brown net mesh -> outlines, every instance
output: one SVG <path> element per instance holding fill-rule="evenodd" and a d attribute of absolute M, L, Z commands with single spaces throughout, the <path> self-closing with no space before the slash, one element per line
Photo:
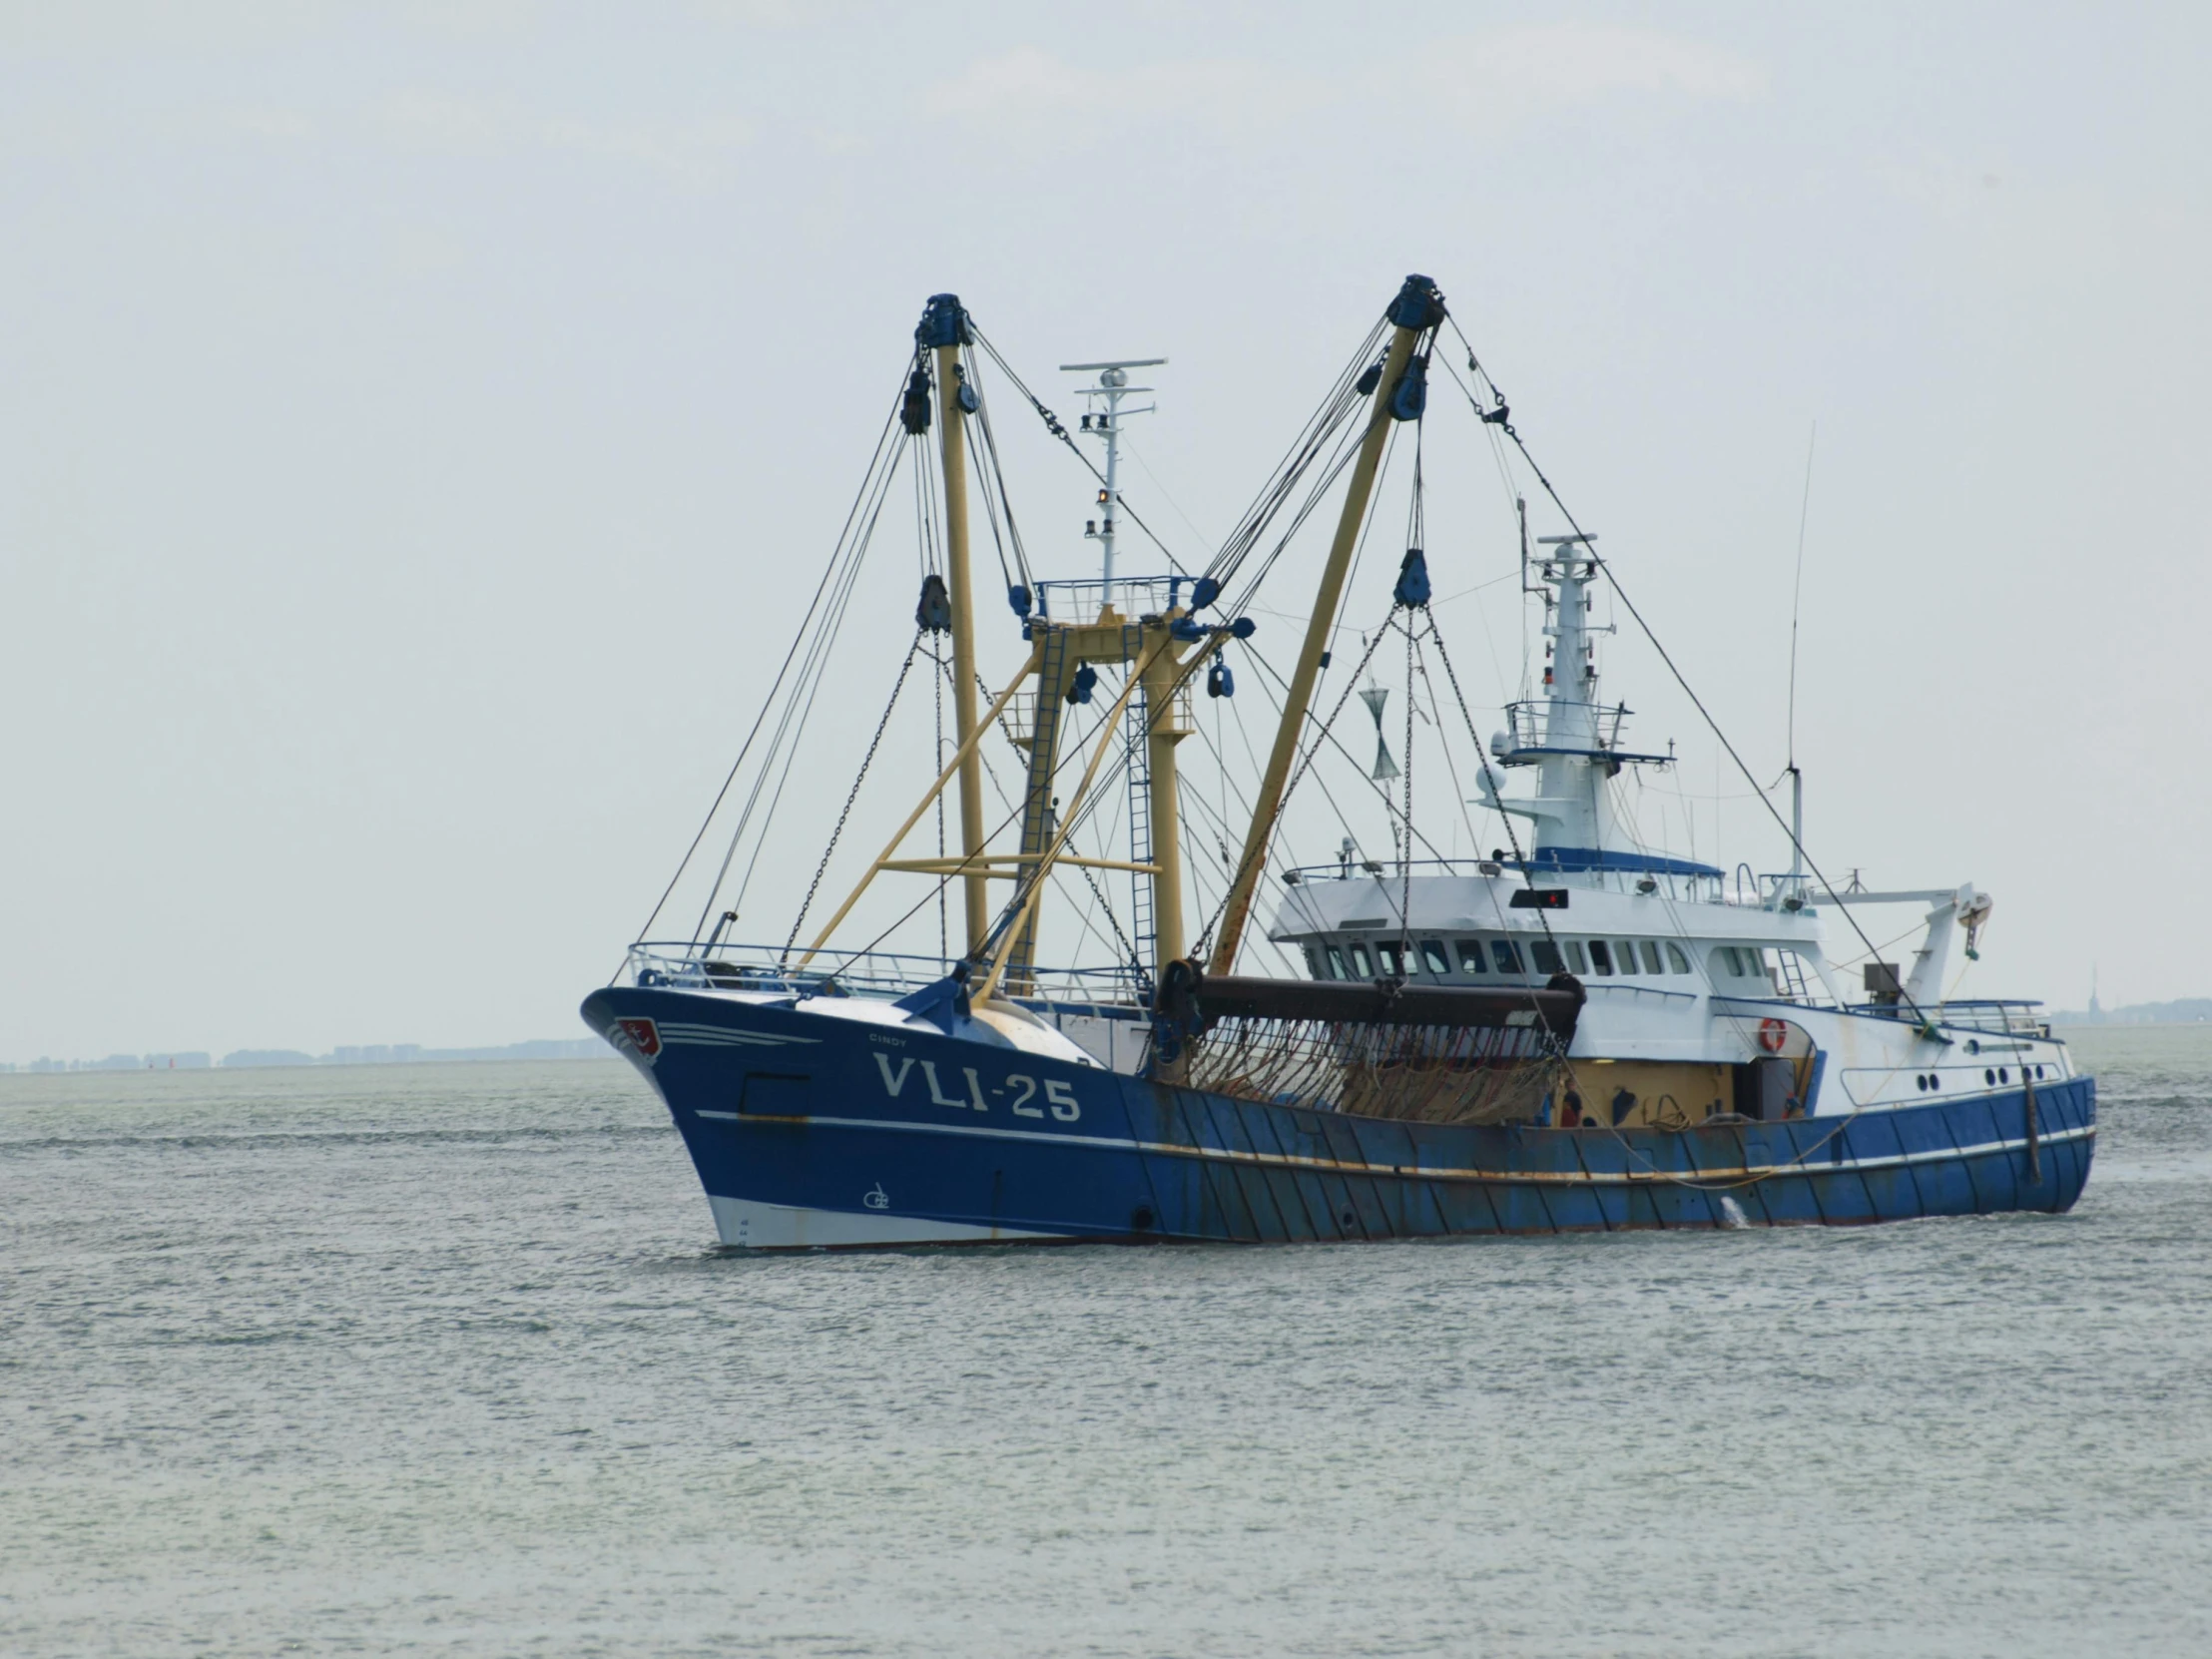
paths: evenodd
<path fill-rule="evenodd" d="M 1580 984 L 1562 975 L 1546 987 L 1485 990 L 1410 986 L 1391 981 L 1353 983 L 1208 978 L 1178 963 L 1162 978 L 1149 1072 L 1165 1080 L 1236 1097 L 1382 1118 L 1439 1123 L 1491 1123 L 1532 1116 L 1557 1076 L 1583 1000 Z"/>

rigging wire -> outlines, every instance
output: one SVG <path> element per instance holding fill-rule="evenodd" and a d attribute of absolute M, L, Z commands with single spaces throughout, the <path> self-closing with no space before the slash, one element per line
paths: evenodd
<path fill-rule="evenodd" d="M 1337 480 L 1357 459 L 1365 433 L 1354 427 L 1337 431 L 1337 448 L 1263 561 L 1258 571 L 1241 589 L 1231 609 L 1240 615 L 1262 588 L 1291 541 L 1330 492 Z M 1229 576 L 1233 577 L 1242 564 L 1244 555 L 1240 555 L 1229 568 Z M 1294 486 L 1301 472 L 1288 483 Z"/>
<path fill-rule="evenodd" d="M 1346 706 L 1359 679 L 1387 630 L 1379 630 L 1346 680 L 1344 690 L 1314 742 L 1306 746 L 1298 764 L 1292 771 L 1277 804 L 1278 821 L 1320 750 L 1322 738 L 1331 736 L 1336 721 Z M 1200 935 L 1193 957 L 1203 959 L 1209 954 L 1212 935 L 1226 915 L 1227 895 L 1215 910 Z M 1230 885 L 1232 893 L 1247 871 L 1247 865 L 1241 862 Z M 1264 856 L 1264 849 L 1256 849 L 1246 857 Z"/>
<path fill-rule="evenodd" d="M 1123 931 L 1111 901 L 1099 886 L 1093 871 L 1083 865 L 1072 866 L 1090 891 L 1094 904 L 1102 910 L 1120 945 L 1122 959 L 1142 977 L 1141 954 Z M 994 770 L 985 759 L 985 768 L 1003 805 L 1010 805 L 1010 796 L 999 784 Z M 1020 754 L 1022 748 L 1002 722 L 999 729 L 1008 746 Z M 1084 912 L 1084 926 L 1103 947 L 1106 942 L 1088 923 L 1088 912 Z M 1109 830 L 1102 833 L 1098 846 L 1103 847 L 1112 842 Z M 1049 877 L 1056 882 L 1062 880 L 1062 872 L 1056 864 Z M 991 692 L 978 675 L 977 686 L 988 696 Z M 1064 755 L 1054 768 L 1054 777 L 1069 758 Z M 1126 761 L 1109 776 L 1118 777 L 1126 765 Z M 1064 886 L 1057 889 L 1063 898 L 1070 897 Z M 1078 830 L 1087 827 L 1087 820 L 1078 820 Z M 1074 752 L 1080 752 L 1082 745 L 1079 739 Z"/>
<path fill-rule="evenodd" d="M 970 330 L 973 338 L 1038 414 L 1049 432 L 1070 450 L 1100 484 L 1105 484 L 1105 476 L 1076 443 L 1057 416 L 1023 381 L 971 317 Z M 1160 538 L 1128 503 L 1124 493 L 1119 497 L 1118 512 L 1129 519 L 1159 550 L 1178 574 L 1187 576 L 1189 572 Z"/>
<path fill-rule="evenodd" d="M 1591 554 L 1592 562 L 1603 570 L 1613 591 L 1732 762 L 1755 791 L 1760 790 L 1757 779 L 1628 594 L 1611 564 Z M 1758 798 L 1797 852 L 1871 954 L 1874 947 L 1848 906 L 1842 904 L 1832 883 L 1804 847 L 1787 821 L 1762 790 Z M 1587 551 L 1589 540 L 1508 419 L 1491 420 L 1469 396 L 1479 419 L 1500 426 Z M 1454 333 L 1467 348 L 1469 365 L 1491 388 L 1501 417 L 1507 410 L 1505 398 L 1480 365 L 1453 318 Z M 1935 1020 L 1908 994 L 1903 997 L 1927 1034 L 1936 1032 Z"/>
<path fill-rule="evenodd" d="M 917 626 L 915 636 L 897 675 L 877 727 L 866 750 L 794 920 L 785 946 L 787 960 L 816 896 L 824 875 L 840 839 L 851 810 L 871 766 L 928 630 Z"/>
<path fill-rule="evenodd" d="M 1787 729 L 1787 771 L 1796 772 L 1795 749 L 1795 699 L 1797 687 L 1798 645 L 1803 566 L 1815 448 L 1817 444 L 1817 419 L 1811 426 L 1793 584 Z"/>
<path fill-rule="evenodd" d="M 1433 642 L 1468 734 L 1475 747 L 1478 760 L 1493 800 L 1503 800 L 1502 791 L 1467 705 L 1432 611 L 1428 618 L 1428 636 Z M 1519 869 L 1526 884 L 1533 888 L 1534 881 L 1510 814 L 1499 812 L 1498 816 L 1512 853 L 1514 866 Z M 1538 907 L 1534 912 L 1547 941 L 1556 946 L 1547 911 Z"/>
<path fill-rule="evenodd" d="M 978 480 L 984 483 L 986 514 L 997 550 L 1001 574 L 1009 590 L 1016 584 L 1006 562 L 1006 543 L 1010 543 L 1021 586 L 1033 592 L 1035 587 L 1014 515 L 990 421 L 988 404 L 971 346 L 965 352 L 968 370 L 965 383 L 975 388 L 977 403 L 975 414 L 979 439 L 976 448 L 987 466 L 978 469 Z M 1005 522 L 1005 543 L 1000 543 L 998 517 L 1002 515 Z"/>
<path fill-rule="evenodd" d="M 841 953 L 848 957 L 866 954 L 873 950 L 925 907 L 935 893 L 941 893 L 953 880 L 963 879 L 970 873 L 964 856 L 961 868 L 941 873 L 933 885 L 935 892 L 925 894 L 855 951 Z M 1012 802 L 985 758 L 984 769 L 1007 812 L 985 834 L 986 841 L 1002 833 L 1020 819 L 1024 809 L 1022 803 Z M 1002 937 L 1004 927 L 1020 904 L 1026 885 L 1017 883 L 1017 893 L 990 931 L 991 939 Z M 1103 715 L 1091 732 L 1078 740 L 1055 766 L 1055 775 L 1074 755 L 1082 753 L 1091 739 L 1104 731 Z M 982 748 L 978 745 L 977 754 L 982 756 Z"/>
<path fill-rule="evenodd" d="M 895 471 L 898 449 L 891 440 L 898 421 L 899 398 L 894 398 L 861 482 L 838 535 L 833 551 L 753 725 L 699 829 L 637 936 L 647 938 L 719 813 L 771 711 L 819 609 L 837 566 L 838 550 L 842 550 L 875 480 L 878 468 L 884 466 L 886 446 L 891 452 L 890 470 Z M 900 394 L 904 390 L 905 376 L 900 374 Z"/>
<path fill-rule="evenodd" d="M 1382 806 L 1394 839 L 1397 832 L 1396 807 L 1385 790 L 1369 775 L 1367 766 L 1337 737 L 1332 726 L 1324 726 L 1309 708 L 1307 719 L 1319 729 L 1314 740 L 1317 746 L 1324 742 L 1351 765 L 1356 776 L 1362 780 Z M 1313 774 L 1316 788 L 1320 789 L 1337 817 L 1340 828 L 1348 837 L 1358 838 L 1350 818 L 1329 788 L 1325 774 Z M 1248 654 L 1286 694 L 1289 685 L 1272 664 L 1250 647 L 1249 640 L 1246 644 Z M 1271 689 L 1262 685 L 1279 716 L 1282 711 L 1282 702 Z M 1442 857 L 1441 850 L 1423 834 L 1419 837 L 1424 848 Z M 1252 754 L 1255 771 L 1259 771 L 1258 757 Z M 1377 633 L 1376 644 L 1380 645 L 1383 630 Z M 1287 805 L 1289 793 L 1287 788 L 1284 800 Z"/>
<path fill-rule="evenodd" d="M 1194 729 L 1214 759 L 1217 779 L 1223 784 L 1223 798 L 1219 809 L 1196 790 L 1182 798 L 1196 807 L 1209 823 L 1215 834 L 1224 878 L 1234 869 L 1234 858 L 1228 847 L 1232 837 L 1241 838 L 1242 831 L 1235 830 L 1228 815 L 1228 794 L 1233 787 L 1228 778 L 1228 759 L 1217 740 L 1219 708 L 1217 699 L 1217 737 L 1209 737 L 1201 726 Z M 1194 857 L 1186 846 L 1185 867 L 1196 883 L 1202 872 L 1211 889 L 1213 868 L 1203 857 Z M 1279 959 L 1296 974 L 1296 965 L 1282 944 L 1262 934 Z M 1241 788 L 1235 791 L 1238 808 L 1250 816 L 1251 806 Z M 1201 908 L 1214 900 L 1206 892 L 1199 894 Z M 1295 868 L 1299 862 L 1295 852 L 1288 853 L 1288 862 Z M 1288 849 L 1288 834 L 1276 837 Z"/>
<path fill-rule="evenodd" d="M 803 746 L 799 743 L 827 675 L 829 663 L 890 487 L 888 473 L 861 535 L 840 577 L 840 585 L 809 649 L 769 754 L 772 758 L 779 746 L 785 749 L 784 764 L 731 909 L 741 911 L 768 840 L 768 826 L 773 823 Z M 698 924 L 701 929 L 719 901 L 720 891 L 766 780 L 771 759 L 755 786 Z"/>
<path fill-rule="evenodd" d="M 1453 797 L 1458 806 L 1462 824 L 1479 858 L 1479 838 L 1472 817 L 1466 810 L 1470 802 L 1464 795 L 1464 787 L 1457 772 L 1449 744 L 1440 741 L 1441 726 L 1440 704 L 1429 676 L 1424 655 L 1419 660 L 1418 670 L 1423 687 L 1427 690 L 1430 707 L 1439 731 L 1439 745 L 1453 789 Z"/>
<path fill-rule="evenodd" d="M 1124 431 L 1121 438 L 1121 452 L 1141 469 L 1170 509 L 1183 523 L 1197 541 L 1204 543 L 1210 539 L 1169 492 L 1165 484 L 1147 462 L 1129 431 Z"/>
<path fill-rule="evenodd" d="M 1226 589 L 1302 479 L 1366 399 L 1357 385 L 1377 350 L 1388 320 L 1379 317 L 1263 486 L 1205 571 Z M 1317 489 L 1323 490 L 1350 458 L 1346 455 Z M 1313 497 L 1286 534 L 1292 533 L 1312 509 Z"/>
<path fill-rule="evenodd" d="M 1109 797 L 1117 795 L 1109 786 L 1122 777 L 1128 765 L 1126 749 L 1120 759 L 1105 767 L 1090 800 L 1084 804 L 1069 832 L 1070 841 L 1089 825 Z M 1021 818 L 1025 810 L 1024 803 L 1015 802 L 998 778 L 987 757 L 982 755 L 984 771 L 1007 814 L 986 835 L 986 840 L 1002 832 Z M 1082 866 L 1073 866 L 1079 871 L 1096 901 L 1103 907 L 1116 936 L 1123 948 L 1125 962 L 1135 967 L 1140 960 L 1139 954 L 1122 931 L 1110 901 L 1098 887 L 1092 873 Z M 1099 721 L 1067 747 L 1055 764 L 1052 776 L 1056 777 L 1106 731 L 1103 712 Z M 1005 917 L 1020 906 L 1027 886 L 1021 885 L 992 930 L 993 938 L 1000 936 Z M 964 869 L 947 873 L 939 879 L 939 889 L 967 873 Z M 876 939 L 877 943 L 915 912 L 910 910 Z M 999 728 L 1009 745 L 1020 750 L 1010 731 L 1001 723 Z M 1056 864 L 1047 877 L 1058 884 L 1063 875 Z M 990 696 L 990 688 L 978 678 L 978 687 Z M 1064 886 L 1056 886 L 1063 898 L 1071 897 Z"/>

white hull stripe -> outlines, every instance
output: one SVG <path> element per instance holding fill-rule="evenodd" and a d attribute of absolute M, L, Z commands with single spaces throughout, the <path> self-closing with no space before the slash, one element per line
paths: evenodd
<path fill-rule="evenodd" d="M 664 1041 L 692 1045 L 781 1046 L 792 1044 L 817 1044 L 823 1039 L 767 1033 L 740 1031 L 729 1027 L 663 1021 L 657 1025 Z"/>
<path fill-rule="evenodd" d="M 1266 1166 L 1323 1170 L 1344 1174 L 1384 1175 L 1430 1180 L 1552 1184 L 1569 1186 L 1692 1183 L 1724 1179 L 1863 1172 L 1988 1157 L 2027 1149 L 2026 1138 L 1998 1140 L 1947 1150 L 1835 1161 L 1815 1151 L 1798 1160 L 1778 1165 L 1658 1171 L 1503 1171 L 1344 1162 L 1340 1160 L 1113 1138 L 942 1124 L 821 1116 L 770 1115 L 700 1109 L 697 1117 L 753 1124 L 800 1124 L 815 1128 L 845 1128 L 1035 1142 L 1085 1150 L 1114 1150 Z M 2094 1138 L 2095 1125 L 2038 1135 L 2038 1147 Z"/>

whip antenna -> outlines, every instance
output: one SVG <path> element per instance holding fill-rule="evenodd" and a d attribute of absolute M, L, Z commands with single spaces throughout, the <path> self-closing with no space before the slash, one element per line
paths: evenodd
<path fill-rule="evenodd" d="M 1787 725 L 1787 773 L 1792 785 L 1792 858 L 1790 874 L 1793 893 L 1799 892 L 1804 874 L 1802 775 L 1795 760 L 1795 703 L 1803 565 L 1817 427 L 1817 420 L 1812 423 L 1801 508 L 1801 519 L 1794 575 Z"/>
<path fill-rule="evenodd" d="M 1804 555 L 1815 447 L 1817 443 L 1817 420 L 1812 424 L 1801 506 L 1801 519 L 1794 576 L 1787 729 L 1788 768 L 1792 775 L 1796 775 L 1794 740 L 1800 604 Z"/>

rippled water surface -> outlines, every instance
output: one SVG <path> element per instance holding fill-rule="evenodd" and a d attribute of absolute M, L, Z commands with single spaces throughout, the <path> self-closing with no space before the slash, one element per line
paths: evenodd
<path fill-rule="evenodd" d="M 2100 1075 L 2103 1132 L 2088 1193 L 2072 1216 L 1925 1222 L 1878 1229 L 1262 1249 L 1073 1248 L 743 1260 L 718 1253 L 690 1165 L 656 1100 L 619 1062 L 0 1078 L 0 1651 L 23 1655 L 326 1652 L 717 1654 L 2047 1654 L 2212 1652 L 2212 1030 L 2091 1032 L 2078 1044 Z"/>

